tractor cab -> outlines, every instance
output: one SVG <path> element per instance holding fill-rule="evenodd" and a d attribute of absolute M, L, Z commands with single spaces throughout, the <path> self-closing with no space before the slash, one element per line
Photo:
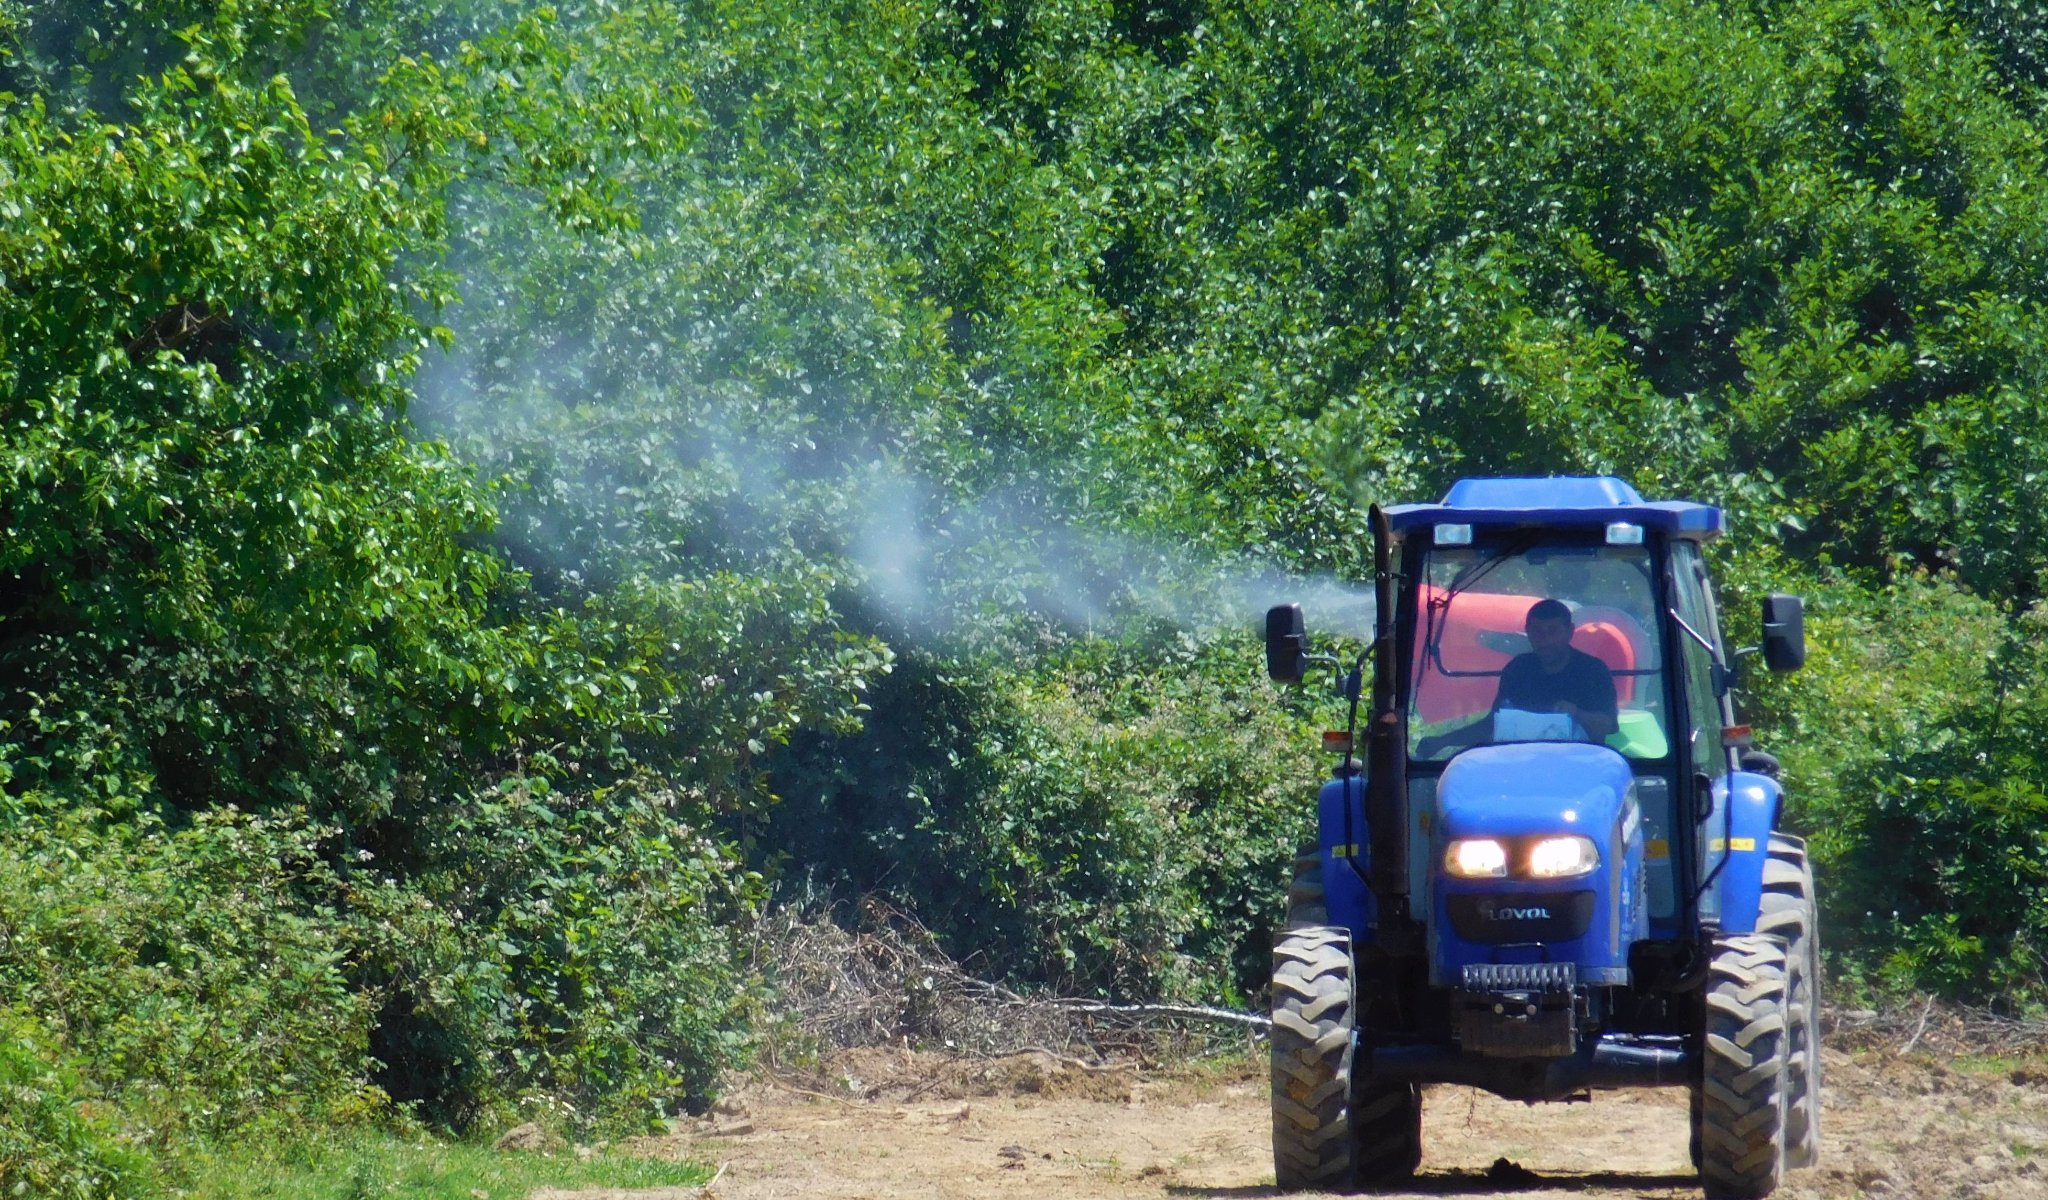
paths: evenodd
<path fill-rule="evenodd" d="M 1399 1179 L 1419 1159 L 1419 1084 L 1456 1081 L 1528 1101 L 1572 1098 L 1602 1086 L 1685 1085 L 1695 1088 L 1695 1152 L 1711 1195 L 1761 1195 L 1816 1147 L 1818 1048 L 1810 1024 L 1817 973 L 1804 846 L 1778 830 L 1778 781 L 1742 769 L 1749 731 L 1735 723 L 1731 699 L 1740 653 L 1726 645 L 1702 550 L 1724 527 L 1719 509 L 1691 502 L 1648 502 L 1616 478 L 1462 480 L 1441 502 L 1374 510 L 1378 611 L 1368 694 L 1361 665 L 1340 678 L 1364 733 L 1362 763 L 1347 750 L 1319 797 L 1319 845 L 1299 863 L 1288 923 L 1275 945 L 1275 1150 L 1282 1186 L 1327 1186 L 1328 1157 L 1303 1168 L 1305 1116 L 1286 1102 L 1304 1065 L 1282 1022 L 1332 998 L 1297 978 L 1304 955 L 1327 963 L 1337 939 L 1348 961 L 1350 1060 L 1341 1065 L 1351 1103 L 1398 1116 L 1375 1124 L 1348 1112 L 1347 1183 Z M 1800 1007 L 1798 1032 L 1778 1045 L 1786 1071 L 1769 1098 L 1781 1119 L 1720 1112 L 1711 1082 L 1734 1066 L 1717 1058 L 1710 993 L 1759 940 L 1776 973 L 1781 1004 Z M 1300 608 L 1284 604 L 1268 613 L 1268 673 L 1295 681 L 1319 659 L 1311 655 Z M 1764 601 L 1765 665 L 1790 670 L 1804 659 L 1800 602 L 1776 595 Z M 1720 1123 L 1772 1124 L 1774 1143 L 1715 1146 Z"/>
<path fill-rule="evenodd" d="M 1450 830 L 1508 815 L 1471 810 L 1501 797 L 1523 818 L 1569 827 L 1602 815 L 1639 821 L 1648 890 L 1643 916 L 1652 936 L 1676 937 L 1680 915 L 1673 852 L 1678 827 L 1672 803 L 1701 764 L 1721 764 L 1730 743 L 1724 686 L 1729 674 L 1710 649 L 1720 644 L 1718 621 L 1698 567 L 1699 541 L 1655 534 L 1640 522 L 1592 521 L 1534 526 L 1459 522 L 1429 525 L 1403 552 L 1414 557 L 1413 618 L 1396 703 L 1403 713 L 1415 846 L 1429 845 L 1440 823 Z M 1446 875 L 1490 871 L 1492 846 L 1485 840 L 1447 846 Z M 1582 795 L 1588 787 L 1614 792 L 1609 813 Z M 1538 814 L 1539 791 L 1555 792 L 1558 812 Z M 1427 868 L 1420 862 L 1409 880 L 1417 895 L 1427 884 Z M 1514 920 L 1497 920 L 1495 933 L 1515 935 Z M 1703 858 L 1684 874 L 1696 877 L 1711 866 Z M 1551 644 L 1533 648 L 1530 628 Z M 1688 851 L 1703 851 L 1707 843 L 1689 839 Z M 1537 776 L 1552 782 L 1547 790 L 1532 787 Z M 1687 679 L 1706 685 L 1687 692 Z"/>

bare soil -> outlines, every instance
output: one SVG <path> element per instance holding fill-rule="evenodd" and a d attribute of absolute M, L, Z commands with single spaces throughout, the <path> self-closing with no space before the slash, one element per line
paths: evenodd
<path fill-rule="evenodd" d="M 1249 1197 L 1273 1195 L 1264 1068 L 1255 1058 L 1225 1066 L 1157 1072 L 1127 1067 L 1093 1068 L 1037 1051 L 991 1060 L 958 1059 L 899 1050 L 871 1049 L 842 1053 L 814 1072 L 755 1083 L 720 1114 L 639 1149 L 717 1163 L 723 1171 L 708 1192 L 719 1200 L 899 1198 L 906 1200 L 986 1200 L 990 1197 Z M 1969 1067 L 1882 1050 L 1826 1051 L 1822 1165 L 1792 1173 L 1778 1195 L 1788 1200 L 1878 1196 L 1976 1200 L 2048 1200 L 2048 1070 L 1980 1061 Z M 1461 1088 L 1441 1087 L 1425 1096 L 1423 1168 L 1406 1196 L 1491 1196 L 1658 1200 L 1699 1195 L 1687 1157 L 1687 1108 L 1683 1090 L 1598 1092 L 1589 1103 L 1525 1106 Z"/>

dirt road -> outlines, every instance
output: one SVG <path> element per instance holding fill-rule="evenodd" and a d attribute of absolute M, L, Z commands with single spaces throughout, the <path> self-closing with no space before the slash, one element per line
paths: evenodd
<path fill-rule="evenodd" d="M 901 1198 L 908 1200 L 987 1200 L 991 1197 L 1158 1198 L 1271 1196 L 1265 1077 L 1254 1061 L 1221 1070 L 1153 1075 L 1130 1069 L 1086 1070 L 1035 1052 L 983 1063 L 892 1051 L 851 1052 L 801 1083 L 760 1084 L 741 1094 L 737 1108 L 663 1147 L 725 1168 L 713 1190 L 718 1200 Z M 1789 1200 L 1875 1196 L 1970 1200 L 2048 1200 L 2048 1073 L 1980 1065 L 1967 1070 L 1875 1051 L 1851 1055 L 1829 1050 L 1822 1166 L 1793 1173 L 1779 1195 Z M 1465 1089 L 1431 1089 L 1424 1110 L 1425 1160 L 1410 1196 L 1456 1195 L 1661 1200 L 1699 1195 L 1686 1155 L 1687 1115 L 1683 1091 L 1600 1093 L 1588 1104 L 1524 1107 Z"/>

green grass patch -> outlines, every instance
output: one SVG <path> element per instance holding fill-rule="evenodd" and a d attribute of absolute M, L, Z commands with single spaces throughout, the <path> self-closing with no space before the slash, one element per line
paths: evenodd
<path fill-rule="evenodd" d="M 1199 1084 L 1222 1087 L 1251 1080 L 1264 1080 L 1269 1066 L 1270 1052 L 1266 1043 L 1247 1040 L 1243 1045 L 1229 1047 L 1209 1053 L 1188 1056 L 1182 1059 L 1165 1058 L 1166 1064 L 1185 1074 L 1188 1079 Z"/>
<path fill-rule="evenodd" d="M 188 1165 L 190 1173 L 181 1192 L 201 1200 L 368 1200 L 398 1196 L 412 1200 L 522 1200 L 537 1188 L 627 1188 L 702 1185 L 713 1173 L 700 1164 L 601 1152 L 584 1159 L 569 1151 L 545 1153 L 494 1150 L 485 1145 L 367 1130 L 336 1138 L 224 1148 Z"/>
<path fill-rule="evenodd" d="M 2015 1082 L 2048 1082 L 2048 1054 L 2021 1053 L 2017 1054 L 1969 1054 L 1959 1055 L 1951 1060 L 1951 1066 L 1958 1071 L 1974 1076 L 2007 1078 Z"/>

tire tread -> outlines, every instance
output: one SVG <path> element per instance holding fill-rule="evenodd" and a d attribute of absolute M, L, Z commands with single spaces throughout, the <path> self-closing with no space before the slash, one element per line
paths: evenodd
<path fill-rule="evenodd" d="M 1702 1077 L 1695 1107 L 1700 1168 L 1708 1200 L 1759 1200 L 1779 1186 L 1786 1161 L 1785 1136 L 1788 1049 L 1786 949 L 1774 936 L 1754 934 L 1719 938 L 1709 972 Z"/>

